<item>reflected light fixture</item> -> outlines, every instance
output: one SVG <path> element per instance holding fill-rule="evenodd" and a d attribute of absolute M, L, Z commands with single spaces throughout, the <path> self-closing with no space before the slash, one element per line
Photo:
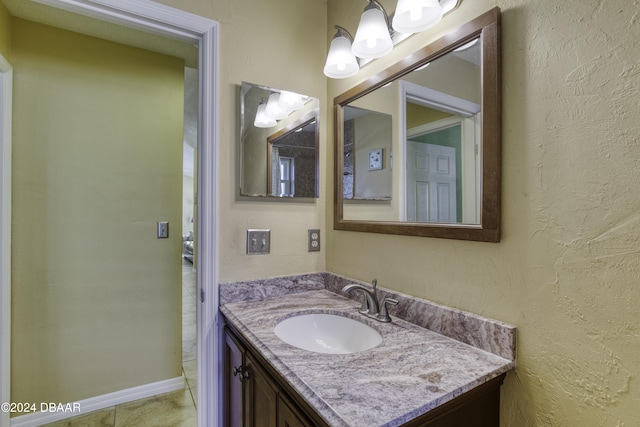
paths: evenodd
<path fill-rule="evenodd" d="M 292 111 L 300 109 L 304 106 L 305 101 L 302 95 L 293 92 L 282 90 L 279 99 L 279 103 L 280 107 L 287 111 Z"/>
<path fill-rule="evenodd" d="M 353 54 L 360 58 L 369 59 L 379 58 L 389 53 L 393 48 L 393 42 L 391 38 L 388 16 L 382 6 L 375 0 L 369 0 L 369 4 L 365 8 L 360 20 L 354 41 L 352 47 Z"/>
<path fill-rule="evenodd" d="M 460 52 L 468 49 L 474 46 L 479 40 L 479 38 L 477 38 L 455 49 L 454 48 L 454 52 Z"/>
<path fill-rule="evenodd" d="M 392 22 L 392 26 L 395 31 L 403 33 L 413 33 L 423 31 L 435 25 L 442 19 L 443 13 L 442 6 L 438 0 L 398 0 L 395 13 Z"/>
<path fill-rule="evenodd" d="M 324 74 L 328 77 L 337 79 L 342 78 L 347 78 L 357 74 L 360 68 L 357 60 L 353 53 L 351 44 L 353 39 L 349 32 L 340 26 L 335 25 L 336 33 L 331 43 L 324 69 Z"/>
<path fill-rule="evenodd" d="M 275 126 L 277 124 L 276 120 L 266 115 L 266 110 L 267 104 L 261 102 L 257 108 L 256 116 L 254 122 L 255 127 L 263 128 L 267 128 Z"/>
<path fill-rule="evenodd" d="M 273 93 L 269 95 L 265 110 L 265 113 L 268 117 L 276 120 L 280 120 L 284 119 L 288 116 L 289 112 L 281 107 L 279 101 L 280 97 L 280 93 Z"/>

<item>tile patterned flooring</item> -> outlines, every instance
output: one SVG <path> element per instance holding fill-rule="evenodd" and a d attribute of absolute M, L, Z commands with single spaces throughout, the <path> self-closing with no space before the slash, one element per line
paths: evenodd
<path fill-rule="evenodd" d="M 183 259 L 182 307 L 183 327 L 182 331 L 183 347 L 183 374 L 185 378 L 185 388 L 181 390 L 123 404 L 52 423 L 46 424 L 46 427 L 197 427 L 196 405 L 197 401 L 196 362 L 196 276 L 191 263 Z"/>

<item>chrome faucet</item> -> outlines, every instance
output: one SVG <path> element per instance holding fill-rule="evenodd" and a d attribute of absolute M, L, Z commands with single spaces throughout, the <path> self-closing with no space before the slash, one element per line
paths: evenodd
<path fill-rule="evenodd" d="M 356 291 L 362 293 L 364 297 L 361 307 L 358 311 L 362 314 L 382 322 L 391 322 L 391 319 L 388 313 L 387 306 L 388 304 L 397 305 L 399 301 L 389 298 L 385 298 L 380 307 L 377 297 L 377 281 L 375 278 L 372 282 L 372 289 L 360 284 L 349 284 L 342 289 L 342 293 L 346 296 L 352 291 Z"/>

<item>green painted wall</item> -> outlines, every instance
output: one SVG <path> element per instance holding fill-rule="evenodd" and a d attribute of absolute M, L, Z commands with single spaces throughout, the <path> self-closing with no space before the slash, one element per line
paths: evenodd
<path fill-rule="evenodd" d="M 14 77 L 13 202 L 12 376 L 11 395 L 14 402 L 69 402 L 181 375 L 181 215 L 184 64 L 179 60 L 14 18 L 12 38 Z M 167 220 L 175 225 L 169 239 L 155 238 L 157 220 Z"/>
<path fill-rule="evenodd" d="M 442 119 L 447 118 L 452 116 L 452 114 L 433 109 L 412 103 L 406 103 L 406 127 L 409 129 L 428 123 Z"/>
<path fill-rule="evenodd" d="M 12 17 L 9 13 L 5 6 L 0 2 L 0 55 L 4 56 L 7 60 L 11 61 L 11 39 L 12 21 Z"/>

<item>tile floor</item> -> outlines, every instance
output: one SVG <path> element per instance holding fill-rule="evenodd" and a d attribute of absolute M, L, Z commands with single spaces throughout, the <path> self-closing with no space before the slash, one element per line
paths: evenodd
<path fill-rule="evenodd" d="M 48 424 L 45 427 L 196 427 L 197 423 L 196 402 L 197 404 L 196 359 L 196 275 L 190 262 L 183 259 L 182 307 L 183 317 L 183 374 L 185 378 L 185 389 L 131 402 Z"/>

